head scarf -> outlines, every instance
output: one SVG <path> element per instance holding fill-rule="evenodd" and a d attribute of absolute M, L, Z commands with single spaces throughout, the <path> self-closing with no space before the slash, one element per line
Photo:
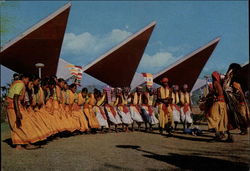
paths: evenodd
<path fill-rule="evenodd" d="M 169 81 L 168 78 L 164 77 L 161 79 L 161 83 L 164 83 Z"/>
<path fill-rule="evenodd" d="M 213 77 L 218 81 L 220 81 L 220 74 L 216 71 L 215 70 L 212 74 L 212 78 Z"/>
<path fill-rule="evenodd" d="M 185 84 L 184 83 L 183 88 L 188 88 L 188 86 L 189 85 Z"/>

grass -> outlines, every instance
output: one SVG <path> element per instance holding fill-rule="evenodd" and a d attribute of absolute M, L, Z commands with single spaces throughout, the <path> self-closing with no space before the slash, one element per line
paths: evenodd
<path fill-rule="evenodd" d="M 1 105 L 1 110 L 0 108 L 1 116 L 1 123 L 4 123 L 6 121 L 7 111 L 7 102 L 3 100 L 0 101 Z"/>
<path fill-rule="evenodd" d="M 8 123 L 4 122 L 2 122 L 1 125 L 1 132 L 7 132 L 5 131 L 9 130 L 9 126 Z"/>

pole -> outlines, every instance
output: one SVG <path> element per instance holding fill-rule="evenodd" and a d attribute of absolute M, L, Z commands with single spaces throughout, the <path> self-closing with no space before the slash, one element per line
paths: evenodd
<path fill-rule="evenodd" d="M 39 72 L 39 78 L 41 78 L 41 68 L 38 68 Z"/>
<path fill-rule="evenodd" d="M 36 63 L 35 65 L 37 69 L 38 67 L 38 75 L 40 79 L 41 77 L 41 71 L 42 69 L 45 65 L 42 63 Z"/>

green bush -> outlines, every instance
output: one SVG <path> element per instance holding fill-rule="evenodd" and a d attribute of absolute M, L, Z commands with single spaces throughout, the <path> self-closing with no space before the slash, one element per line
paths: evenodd
<path fill-rule="evenodd" d="M 7 104 L 5 100 L 3 99 L 1 99 L 1 114 L 0 112 L 1 116 L 1 123 L 5 122 L 7 117 Z"/>

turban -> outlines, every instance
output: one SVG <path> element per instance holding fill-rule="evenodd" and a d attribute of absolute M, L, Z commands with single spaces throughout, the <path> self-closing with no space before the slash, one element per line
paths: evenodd
<path fill-rule="evenodd" d="M 161 79 L 161 83 L 163 83 L 168 82 L 168 78 L 165 77 Z"/>
<path fill-rule="evenodd" d="M 184 83 L 183 88 L 188 88 L 188 86 L 189 85 L 185 84 Z"/>
<path fill-rule="evenodd" d="M 173 85 L 173 89 L 175 90 L 179 90 L 179 86 L 177 85 Z"/>
<path fill-rule="evenodd" d="M 212 74 L 212 78 L 213 77 L 218 81 L 220 81 L 220 74 L 216 71 L 215 70 Z"/>
<path fill-rule="evenodd" d="M 122 89 L 119 87 L 116 88 L 116 93 L 118 93 L 122 92 Z"/>

